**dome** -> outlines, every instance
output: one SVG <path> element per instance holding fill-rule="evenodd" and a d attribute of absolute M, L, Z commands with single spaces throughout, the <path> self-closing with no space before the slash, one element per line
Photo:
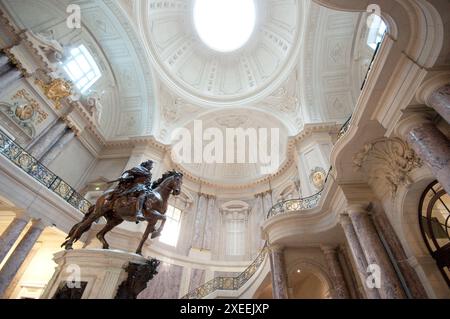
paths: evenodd
<path fill-rule="evenodd" d="M 180 170 L 194 178 L 207 183 L 224 187 L 231 186 L 244 185 L 255 182 L 278 171 L 285 163 L 287 155 L 288 141 L 287 129 L 275 117 L 263 112 L 251 110 L 240 110 L 232 109 L 233 113 L 228 110 L 212 112 L 189 123 L 183 129 L 173 132 L 172 158 Z M 186 148 L 178 147 L 181 142 L 180 135 L 188 136 L 189 141 Z M 200 148 L 201 159 L 195 157 Z M 184 157 L 189 146 L 188 157 Z M 215 146 L 213 151 L 211 145 Z M 229 157 L 230 152 L 233 156 Z"/>
<path fill-rule="evenodd" d="M 194 18 L 202 1 L 187 0 L 175 2 L 140 2 L 141 23 L 155 68 L 163 80 L 182 97 L 192 102 L 203 105 L 228 106 L 239 105 L 259 100 L 273 92 L 285 80 L 295 64 L 299 49 L 300 25 L 300 14 L 303 1 L 249 1 L 248 16 L 240 13 L 234 18 L 238 20 L 221 21 L 226 25 L 238 24 L 249 16 L 251 21 L 253 6 L 255 23 L 242 26 L 243 40 L 241 38 L 242 45 L 231 45 L 230 49 L 214 49 L 205 42 L 205 36 L 198 30 L 199 22 Z M 247 42 L 245 32 L 249 38 Z M 231 5 L 226 9 L 231 10 Z"/>

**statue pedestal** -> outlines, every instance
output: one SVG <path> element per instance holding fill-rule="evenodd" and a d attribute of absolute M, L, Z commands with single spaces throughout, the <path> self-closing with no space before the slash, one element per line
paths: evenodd
<path fill-rule="evenodd" d="M 136 269 L 145 269 L 146 276 L 140 276 L 142 280 L 147 280 L 142 284 L 144 289 L 147 283 L 156 272 L 157 264 L 152 266 L 153 272 L 150 274 L 148 266 L 151 261 L 137 254 L 114 250 L 92 249 L 80 249 L 57 252 L 54 256 L 54 260 L 57 264 L 54 275 L 48 284 L 41 298 L 46 299 L 115 299 L 120 285 L 125 286 L 130 275 L 126 272 L 136 271 Z M 135 282 L 128 286 L 136 286 Z M 134 267 L 131 271 L 130 265 Z"/>

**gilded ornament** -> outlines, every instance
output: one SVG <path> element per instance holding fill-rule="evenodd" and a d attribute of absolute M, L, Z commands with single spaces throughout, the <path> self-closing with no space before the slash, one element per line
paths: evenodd
<path fill-rule="evenodd" d="M 49 116 L 46 112 L 42 110 L 38 102 L 30 96 L 28 92 L 27 93 L 25 89 L 21 89 L 13 95 L 12 100 L 22 100 L 26 103 L 22 103 L 16 102 L 15 105 L 16 107 L 14 111 L 15 116 L 21 121 L 27 121 L 32 119 L 37 112 L 36 124 L 42 123 Z"/>
<path fill-rule="evenodd" d="M 25 77 L 29 77 L 30 75 L 23 66 L 21 62 L 18 60 L 16 58 L 10 51 L 9 49 L 3 49 L 3 53 L 9 58 L 9 62 L 15 66 L 22 74 Z"/>
<path fill-rule="evenodd" d="M 41 87 L 44 91 L 45 96 L 51 100 L 55 103 L 54 107 L 58 110 L 61 109 L 61 103 L 62 99 L 69 97 L 72 93 L 72 87 L 71 82 L 63 80 L 62 78 L 52 80 L 49 84 L 45 84 L 42 80 L 36 80 L 35 83 Z"/>
<path fill-rule="evenodd" d="M 326 177 L 326 173 L 324 169 L 320 167 L 317 167 L 313 169 L 310 174 L 310 180 L 316 189 L 321 190 L 323 187 L 325 183 Z"/>

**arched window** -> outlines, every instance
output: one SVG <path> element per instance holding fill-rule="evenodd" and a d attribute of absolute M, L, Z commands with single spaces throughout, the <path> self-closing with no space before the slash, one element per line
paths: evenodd
<path fill-rule="evenodd" d="M 175 247 L 177 246 L 181 225 L 181 210 L 173 206 L 169 205 L 166 214 L 165 214 L 167 218 L 159 241 L 168 245 Z"/>
<path fill-rule="evenodd" d="M 438 266 L 448 285 L 450 286 L 450 195 L 446 193 L 441 184 L 435 181 L 426 188 L 421 198 L 419 208 L 419 222 L 421 230 L 425 243 L 431 254 L 436 261 Z"/>
<path fill-rule="evenodd" d="M 245 248 L 246 226 L 246 216 L 244 213 L 234 212 L 230 214 L 227 214 L 226 221 L 226 237 L 227 239 L 226 246 L 227 256 L 241 256 L 245 255 Z"/>
<path fill-rule="evenodd" d="M 377 47 L 382 40 L 385 32 L 386 32 L 387 27 L 385 23 L 381 17 L 375 14 L 373 14 L 368 17 L 368 22 L 369 28 L 367 40 L 367 45 L 375 51 Z"/>
<path fill-rule="evenodd" d="M 250 209 L 249 205 L 247 203 L 240 201 L 231 201 L 221 205 L 223 240 L 223 248 L 224 256 L 240 258 L 246 258 L 248 252 L 247 250 L 250 246 L 248 238 L 248 216 Z"/>
<path fill-rule="evenodd" d="M 66 61 L 63 67 L 65 71 L 69 76 L 75 85 L 80 91 L 82 93 L 86 92 L 101 76 L 101 73 L 94 59 L 84 45 L 80 45 L 70 51 L 70 55 Z"/>

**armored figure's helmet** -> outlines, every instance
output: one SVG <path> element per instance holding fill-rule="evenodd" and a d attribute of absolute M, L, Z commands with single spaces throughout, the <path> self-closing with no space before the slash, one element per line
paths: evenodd
<path fill-rule="evenodd" d="M 151 160 L 147 160 L 149 161 L 142 162 L 141 165 L 141 166 L 147 168 L 145 169 L 151 170 L 153 167 L 153 163 L 155 163 Z"/>

